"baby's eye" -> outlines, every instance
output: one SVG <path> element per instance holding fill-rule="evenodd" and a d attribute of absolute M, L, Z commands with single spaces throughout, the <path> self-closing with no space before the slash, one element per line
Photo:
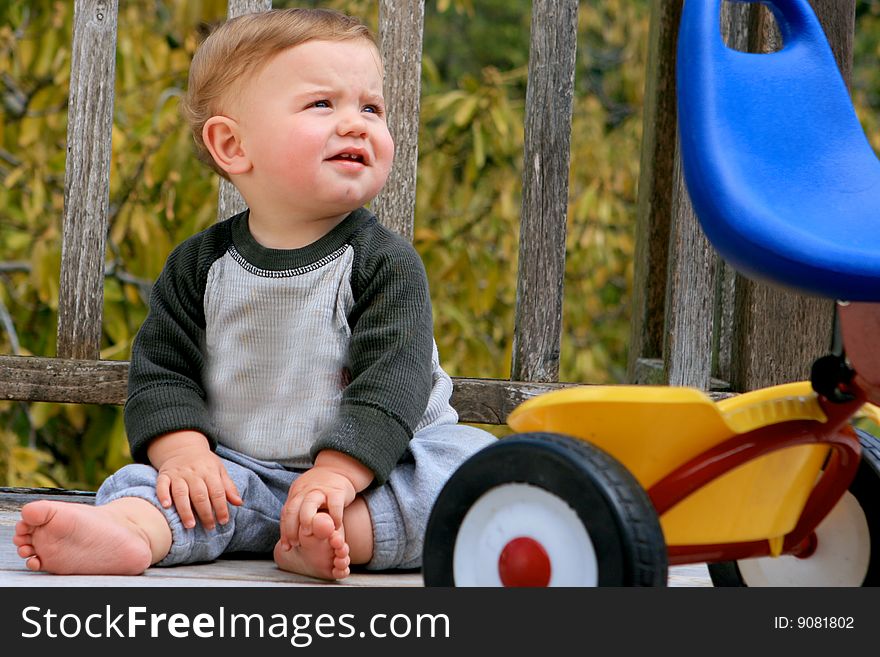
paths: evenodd
<path fill-rule="evenodd" d="M 318 108 L 329 108 L 330 104 L 329 100 L 323 99 L 325 100 L 319 100 L 312 103 L 312 106 Z"/>
<path fill-rule="evenodd" d="M 383 115 L 383 109 L 381 106 L 370 104 L 371 105 L 366 105 L 363 109 L 364 112 L 377 114 L 378 115 Z"/>

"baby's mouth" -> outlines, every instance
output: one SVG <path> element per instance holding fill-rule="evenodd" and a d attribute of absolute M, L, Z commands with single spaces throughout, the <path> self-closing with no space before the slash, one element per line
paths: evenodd
<path fill-rule="evenodd" d="M 361 164 L 366 164 L 366 159 L 363 154 L 354 152 L 343 152 L 328 158 L 331 161 L 354 162 Z"/>

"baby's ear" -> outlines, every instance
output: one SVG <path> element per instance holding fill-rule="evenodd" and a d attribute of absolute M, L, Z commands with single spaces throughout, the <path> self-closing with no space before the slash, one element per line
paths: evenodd
<path fill-rule="evenodd" d="M 233 175 L 245 173 L 251 169 L 252 165 L 241 144 L 241 136 L 239 124 L 233 119 L 223 116 L 213 116 L 207 120 L 202 130 L 202 138 L 217 165 L 229 175 Z"/>

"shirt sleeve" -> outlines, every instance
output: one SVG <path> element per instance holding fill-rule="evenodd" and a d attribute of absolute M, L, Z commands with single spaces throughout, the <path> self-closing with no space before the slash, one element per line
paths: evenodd
<path fill-rule="evenodd" d="M 403 454 L 419 421 L 425 413 L 432 385 L 433 320 L 427 279 L 422 261 L 410 243 L 384 228 L 378 227 L 370 237 L 354 244 L 356 253 L 352 274 L 352 287 L 355 300 L 348 319 L 352 332 L 349 349 L 351 381 L 344 391 L 338 415 L 329 428 L 314 444 L 311 453 L 313 458 L 323 449 L 332 449 L 348 454 L 371 469 L 375 476 L 374 485 L 382 485 Z"/>
<path fill-rule="evenodd" d="M 211 425 L 202 378 L 205 359 L 203 350 L 205 330 L 204 305 L 203 300 L 208 268 L 214 259 L 209 253 L 216 250 L 215 230 L 207 235 L 200 234 L 183 243 L 172 252 L 151 292 L 149 313 L 133 341 L 128 387 L 128 395 L 124 410 L 124 421 L 133 459 L 137 462 L 148 463 L 147 446 L 152 439 L 173 431 L 196 430 L 206 434 L 212 449 L 217 448 Z"/>

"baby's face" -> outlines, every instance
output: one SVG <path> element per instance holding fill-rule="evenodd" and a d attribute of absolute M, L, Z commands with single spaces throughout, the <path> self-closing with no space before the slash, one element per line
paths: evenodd
<path fill-rule="evenodd" d="M 239 105 L 244 148 L 253 164 L 253 174 L 261 194 L 270 195 L 274 205 L 285 205 L 320 216 L 345 214 L 374 198 L 387 180 L 393 159 L 394 145 L 387 127 L 383 94 L 383 75 L 378 52 L 371 42 L 360 39 L 348 41 L 309 41 L 277 54 L 245 87 Z"/>

